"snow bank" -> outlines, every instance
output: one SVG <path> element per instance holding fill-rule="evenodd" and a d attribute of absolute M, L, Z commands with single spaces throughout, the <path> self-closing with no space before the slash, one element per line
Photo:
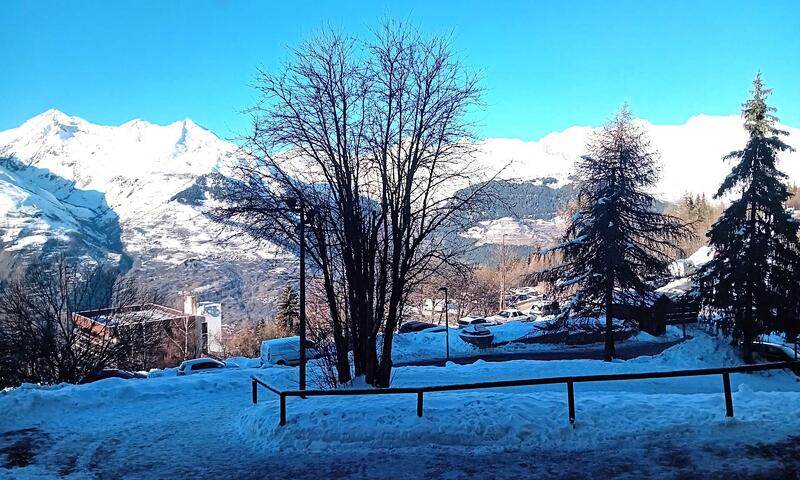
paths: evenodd
<path fill-rule="evenodd" d="M 704 434 L 725 436 L 740 432 L 744 439 L 770 428 L 776 437 L 787 433 L 786 419 L 800 419 L 800 384 L 792 373 L 782 371 L 732 376 L 736 421 L 726 421 L 721 380 L 718 376 L 579 384 L 575 386 L 578 426 L 574 431 L 567 422 L 566 387 L 558 385 L 425 394 L 425 417 L 416 418 L 414 395 L 295 398 L 288 399 L 287 425 L 279 428 L 277 402 L 274 398 L 242 412 L 236 430 L 249 445 L 271 452 L 333 452 L 355 448 L 368 449 L 430 447 L 445 445 L 463 445 L 486 451 L 501 450 L 507 447 L 587 448 L 609 439 L 623 439 L 631 435 L 656 434 L 666 429 L 703 429 Z M 698 333 L 695 338 L 671 348 L 657 356 L 607 363 L 590 360 L 552 361 L 516 361 L 497 363 L 478 362 L 468 365 L 449 364 L 445 367 L 405 367 L 396 369 L 392 386 L 415 386 L 570 375 L 635 372 L 730 366 L 738 363 L 736 351 L 712 337 Z"/>
<path fill-rule="evenodd" d="M 568 426 L 565 385 L 426 394 L 424 418 L 416 418 L 414 395 L 288 399 L 287 426 L 278 428 L 278 397 L 261 388 L 258 406 L 250 403 L 250 376 L 253 372 L 278 389 L 296 389 L 298 369 L 286 367 L 221 369 L 184 377 L 166 376 L 137 380 L 109 379 L 86 385 L 26 386 L 0 392 L 0 450 L 6 445 L 3 434 L 30 431 L 43 441 L 41 448 L 32 452 L 32 465 L 4 472 L 15 478 L 66 476 L 70 478 L 118 478 L 123 471 L 129 478 L 246 478 L 256 472 L 272 475 L 291 465 L 302 470 L 312 460 L 329 458 L 334 466 L 343 459 L 389 449 L 386 459 L 395 459 L 398 452 L 429 466 L 469 447 L 471 452 L 486 453 L 520 452 L 554 451 L 602 453 L 608 447 L 619 456 L 648 455 L 648 444 L 637 443 L 641 439 L 698 450 L 711 446 L 729 449 L 735 442 L 749 445 L 785 439 L 796 434 L 800 408 L 800 385 L 792 373 L 778 372 L 731 376 L 736 420 L 726 420 L 720 376 L 585 384 L 576 385 L 577 429 Z M 715 338 L 695 332 L 696 337 L 654 357 L 608 363 L 593 360 L 484 362 L 443 367 L 405 367 L 394 369 L 393 386 L 413 386 L 552 376 L 712 367 L 736 363 L 735 351 Z M 190 453 L 207 450 L 212 445 L 214 453 L 201 459 Z M 402 460 L 396 460 L 391 469 L 405 467 Z M 315 473 L 325 478 L 325 469 Z"/>
<path fill-rule="evenodd" d="M 566 394 L 551 392 L 529 395 L 490 392 L 483 395 L 445 394 L 429 396 L 425 401 L 425 417 L 416 418 L 414 396 L 394 397 L 377 405 L 373 399 L 354 397 L 345 409 L 312 399 L 313 413 L 290 401 L 287 426 L 279 427 L 274 416 L 259 414 L 256 408 L 248 411 L 240 419 L 240 431 L 253 444 L 271 452 L 324 453 L 362 449 L 432 448 L 455 445 L 473 448 L 476 453 L 488 453 L 509 447 L 520 448 L 588 449 L 603 442 L 646 435 L 657 435 L 665 429 L 702 430 L 704 438 L 741 436 L 742 441 L 755 434 L 762 442 L 780 438 L 786 432 L 785 419 L 799 418 L 800 406 L 797 393 L 755 393 L 744 384 L 734 395 L 734 403 L 737 407 L 737 420 L 727 421 L 724 415 L 724 403 L 721 394 L 686 395 L 665 393 L 653 400 L 647 395 L 632 393 L 609 393 L 584 397 L 577 388 L 577 428 L 573 429 L 567 420 Z"/>
<path fill-rule="evenodd" d="M 224 360 L 226 364 L 234 364 L 242 368 L 260 368 L 262 363 L 260 358 L 253 358 L 238 356 L 236 357 L 231 357 Z"/>

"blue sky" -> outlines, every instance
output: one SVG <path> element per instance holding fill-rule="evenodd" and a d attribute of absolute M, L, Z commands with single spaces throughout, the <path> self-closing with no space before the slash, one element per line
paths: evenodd
<path fill-rule="evenodd" d="M 785 124 L 800 127 L 800 10 L 796 0 L 746 1 L 517 1 L 345 1 L 327 2 L 170 1 L 0 2 L 0 60 L 0 130 L 10 128 L 51 107 L 96 123 L 119 124 L 137 117 L 165 124 L 188 117 L 228 139 L 247 130 L 247 118 L 239 112 L 254 103 L 255 93 L 251 86 L 257 66 L 275 70 L 287 56 L 287 49 L 327 26 L 364 36 L 385 16 L 410 20 L 426 32 L 451 33 L 455 49 L 471 68 L 482 71 L 485 107 L 477 113 L 481 136 L 534 139 L 572 125 L 600 125 L 626 100 L 636 115 L 656 123 L 682 123 L 693 114 L 736 114 L 754 75 L 760 68 L 768 85 L 774 88 L 773 102 Z"/>

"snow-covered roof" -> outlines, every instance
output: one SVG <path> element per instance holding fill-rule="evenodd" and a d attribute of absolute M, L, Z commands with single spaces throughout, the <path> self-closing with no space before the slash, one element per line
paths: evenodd
<path fill-rule="evenodd" d="M 673 299 L 680 297 L 690 292 L 694 287 L 694 283 L 689 277 L 685 277 L 674 280 L 659 288 L 655 291 L 657 295 L 665 295 L 670 298 Z"/>
<path fill-rule="evenodd" d="M 707 246 L 701 246 L 696 252 L 689 256 L 686 260 L 691 261 L 695 267 L 699 267 L 706 264 L 714 258 L 715 251 L 713 247 Z"/>
<path fill-rule="evenodd" d="M 694 273 L 701 267 L 713 259 L 715 254 L 715 248 L 708 246 L 702 246 L 691 255 L 684 259 L 678 260 L 671 265 L 671 270 L 680 277 L 655 290 L 657 296 L 665 295 L 673 300 L 689 293 L 695 288 L 695 284 L 690 275 Z"/>
<path fill-rule="evenodd" d="M 96 324 L 113 327 L 153 322 L 165 322 L 184 318 L 186 315 L 176 309 L 156 304 L 145 304 L 141 305 L 78 312 L 74 315 L 85 318 Z"/>
<path fill-rule="evenodd" d="M 277 345 L 292 344 L 299 345 L 300 336 L 293 336 L 289 337 L 264 340 L 262 343 L 263 344 L 273 345 L 271 346 Z"/>

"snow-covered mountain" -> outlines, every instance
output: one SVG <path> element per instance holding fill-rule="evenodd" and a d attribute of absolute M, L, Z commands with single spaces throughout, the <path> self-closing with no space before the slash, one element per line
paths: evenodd
<path fill-rule="evenodd" d="M 160 287 L 176 300 L 179 291 L 194 290 L 207 300 L 222 300 L 231 316 L 261 315 L 273 292 L 291 278 L 292 257 L 269 243 L 256 248 L 245 238 L 219 242 L 216 227 L 200 213 L 207 191 L 224 187 L 224 165 L 237 148 L 188 119 L 163 126 L 137 119 L 118 126 L 102 126 L 52 109 L 0 134 L 0 276 L 6 275 L 32 254 L 60 249 L 72 254 L 117 262 Z M 560 204 L 571 195 L 570 172 L 593 129 L 589 127 L 573 127 L 532 142 L 510 139 L 488 139 L 481 143 L 476 159 L 490 175 L 504 167 L 498 188 L 504 203 L 486 209 L 476 225 L 464 235 L 478 243 L 498 243 L 504 239 L 511 244 L 544 243 L 558 231 L 552 217 Z M 642 121 L 654 148 L 662 153 L 663 176 L 658 189 L 668 201 L 687 191 L 712 195 L 731 167 L 720 160 L 723 155 L 744 145 L 746 137 L 740 117 L 698 115 L 681 125 L 655 125 Z M 800 181 L 800 153 L 786 153 L 779 165 L 794 181 Z M 788 143 L 800 147 L 800 129 L 790 128 Z"/>
<path fill-rule="evenodd" d="M 677 200 L 684 192 L 714 194 L 724 178 L 730 171 L 731 165 L 722 160 L 723 156 L 744 146 L 747 138 L 742 119 L 737 115 L 725 116 L 696 115 L 682 125 L 655 125 L 641 119 L 639 123 L 650 139 L 651 147 L 659 152 L 662 165 L 662 177 L 657 190 L 665 201 Z M 567 183 L 574 161 L 583 154 L 586 141 L 595 129 L 588 127 L 572 127 L 562 131 L 549 134 L 537 141 L 498 138 L 485 140 L 477 156 L 479 162 L 492 172 L 507 166 L 500 177 L 511 179 L 528 179 L 552 177 L 558 181 L 552 185 Z M 782 154 L 779 167 L 790 176 L 790 181 L 800 182 L 800 151 Z M 800 129 L 783 126 L 790 134 L 784 141 L 800 149 Z"/>
<path fill-rule="evenodd" d="M 282 261 L 290 257 L 270 244 L 255 248 L 244 239 L 219 242 L 219 229 L 200 213 L 196 202 L 188 201 L 185 193 L 214 182 L 235 147 L 188 119 L 161 127 L 138 119 L 119 126 L 101 126 L 51 109 L 17 127 L 0 133 L 0 229 L 3 264 L 12 269 L 29 255 L 56 248 L 67 249 L 69 254 L 119 262 L 161 287 L 170 296 L 177 296 L 179 291 L 192 290 L 209 299 L 224 299 L 237 315 L 252 309 L 250 303 L 263 300 L 264 294 L 254 283 L 269 284 L 270 270 L 284 271 Z"/>
<path fill-rule="evenodd" d="M 590 127 L 572 127 L 563 131 L 552 133 L 537 141 L 498 138 L 484 140 L 476 157 L 484 171 L 493 172 L 502 171 L 499 178 L 516 180 L 520 188 L 504 188 L 501 196 L 509 203 L 524 204 L 519 215 L 501 214 L 489 215 L 463 235 L 480 243 L 499 243 L 503 237 L 507 243 L 532 245 L 544 243 L 560 230 L 556 222 L 542 218 L 541 209 L 526 211 L 524 205 L 532 193 L 521 185 L 545 185 L 552 188 L 550 199 L 563 199 L 566 191 L 557 189 L 571 183 L 570 175 L 575 161 L 584 153 L 586 143 L 595 129 Z M 653 149 L 659 152 L 662 168 L 661 177 L 655 192 L 664 201 L 675 201 L 687 192 L 706 195 L 712 197 L 732 166 L 721 158 L 734 150 L 744 148 L 747 138 L 740 116 L 719 116 L 697 115 L 680 125 L 655 125 L 643 120 L 637 120 L 649 137 Z M 800 151 L 782 153 L 778 167 L 788 175 L 790 182 L 800 183 Z M 789 133 L 786 142 L 800 149 L 800 129 L 783 126 Z M 536 193 L 538 202 L 547 202 L 546 189 Z"/>

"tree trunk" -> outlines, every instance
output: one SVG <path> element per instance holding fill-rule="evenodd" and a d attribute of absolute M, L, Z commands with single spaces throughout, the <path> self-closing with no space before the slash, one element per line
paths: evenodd
<path fill-rule="evenodd" d="M 330 272 L 327 268 L 322 268 L 323 274 L 323 284 L 328 302 L 330 316 L 333 328 L 334 341 L 336 350 L 336 367 L 339 384 L 349 383 L 352 379 L 348 351 L 349 351 L 348 338 L 346 330 L 347 326 L 343 325 L 342 318 L 338 309 L 338 305 L 335 301 L 337 297 Z M 318 236 L 324 243 L 324 237 Z M 327 256 L 323 259 L 327 262 Z"/>
<path fill-rule="evenodd" d="M 753 357 L 752 344 L 755 340 L 756 334 L 754 321 L 751 309 L 749 305 L 750 301 L 748 298 L 748 304 L 745 310 L 744 318 L 742 322 L 742 350 L 743 360 L 748 364 L 753 362 Z"/>
<path fill-rule="evenodd" d="M 368 384 L 375 386 L 380 386 L 378 381 L 380 365 L 379 366 L 377 355 L 377 338 L 370 334 L 368 345 L 368 350 L 366 353 L 366 364 L 365 379 Z"/>
<path fill-rule="evenodd" d="M 381 362 L 375 376 L 374 386 L 380 388 L 386 388 L 390 387 L 391 376 L 391 372 L 393 364 L 391 358 L 384 358 Z"/>
<path fill-rule="evenodd" d="M 387 388 L 390 386 L 391 376 L 391 370 L 393 365 L 392 360 L 392 344 L 394 332 L 394 328 L 386 328 L 384 332 L 384 344 L 382 349 L 380 362 L 376 371 L 374 385 L 379 388 Z"/>
<path fill-rule="evenodd" d="M 605 315 L 606 319 L 605 332 L 605 338 L 604 361 L 612 361 L 616 356 L 614 339 L 613 334 L 613 283 L 609 283 L 609 286 L 606 287 L 605 297 Z"/>

